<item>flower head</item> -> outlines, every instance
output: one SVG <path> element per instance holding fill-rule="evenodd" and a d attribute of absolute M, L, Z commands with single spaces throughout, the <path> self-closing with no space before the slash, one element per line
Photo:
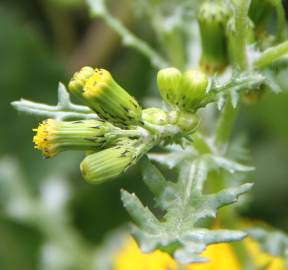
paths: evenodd
<path fill-rule="evenodd" d="M 87 156 L 82 162 L 80 166 L 81 171 L 84 177 L 88 182 L 98 184 L 114 178 L 120 175 L 126 171 L 129 167 L 135 163 L 137 158 L 141 155 L 135 145 L 137 141 L 126 138 L 121 140 L 114 146 Z"/>
<path fill-rule="evenodd" d="M 79 72 L 75 73 L 69 84 L 69 90 L 83 102 L 96 112 L 100 117 L 112 123 L 117 126 L 124 127 L 131 125 L 137 125 L 140 121 L 142 112 L 140 107 L 136 100 L 132 97 L 120 86 L 116 82 L 108 71 L 104 69 L 94 69 L 90 67 L 84 67 Z"/>
<path fill-rule="evenodd" d="M 94 150 L 101 149 L 109 143 L 113 138 L 111 133 L 107 132 L 111 127 L 109 124 L 102 121 L 94 120 L 86 120 L 66 122 L 52 119 L 47 119 L 41 123 L 37 128 L 33 129 L 36 133 L 32 141 L 35 143 L 35 148 L 41 150 L 44 156 L 49 158 L 55 156 L 59 153 L 66 150 Z"/>

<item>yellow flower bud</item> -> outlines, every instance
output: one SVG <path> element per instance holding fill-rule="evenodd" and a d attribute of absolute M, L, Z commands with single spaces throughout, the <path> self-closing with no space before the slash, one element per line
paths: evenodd
<path fill-rule="evenodd" d="M 48 158 L 56 156 L 60 152 L 68 150 L 94 150 L 101 149 L 109 143 L 112 139 L 112 135 L 108 132 L 109 128 L 109 124 L 101 121 L 95 120 L 86 120 L 65 122 L 52 119 L 49 119 L 42 122 L 37 128 L 33 129 L 36 133 L 32 141 L 35 143 L 35 148 L 41 150 L 44 156 Z"/>
<path fill-rule="evenodd" d="M 79 73 L 75 73 L 69 84 L 69 91 L 79 98 L 83 102 L 96 112 L 100 117 L 120 127 L 126 127 L 130 125 L 136 125 L 140 122 L 142 110 L 136 100 L 127 93 L 122 87 L 117 84 L 109 72 L 103 69 L 93 69 L 89 67 L 83 67 Z"/>

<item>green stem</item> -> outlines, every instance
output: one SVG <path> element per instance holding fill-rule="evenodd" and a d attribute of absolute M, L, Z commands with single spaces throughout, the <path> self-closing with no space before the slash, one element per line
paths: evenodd
<path fill-rule="evenodd" d="M 114 136 L 115 135 L 123 137 L 133 137 L 144 138 L 149 136 L 150 135 L 148 131 L 146 129 L 140 128 L 133 129 L 127 130 L 122 129 L 113 127 L 115 128 L 110 132 L 112 132 Z"/>
<path fill-rule="evenodd" d="M 236 43 L 234 55 L 235 55 L 235 61 L 241 70 L 245 70 L 247 66 L 247 60 L 246 45 L 247 41 L 246 41 L 248 25 L 248 12 L 251 0 L 240 0 L 236 2 L 235 7 L 235 22 L 236 38 L 238 42 Z"/>
<path fill-rule="evenodd" d="M 241 71 L 247 70 L 248 64 L 247 58 L 246 41 L 246 37 L 248 21 L 248 12 L 251 0 L 240 0 L 234 3 L 236 4 L 235 12 L 235 22 L 236 38 L 237 42 L 233 48 L 233 55 L 235 55 L 235 64 L 239 67 Z M 230 99 L 231 98 L 227 98 L 226 103 L 222 112 L 218 120 L 216 131 L 215 142 L 219 152 L 224 155 L 226 153 L 233 127 L 239 110 L 239 105 L 234 109 Z M 223 210 L 220 218 L 223 225 L 231 226 L 235 228 L 238 226 L 237 221 L 238 217 L 230 207 Z M 250 264 L 249 259 L 249 255 L 243 243 L 239 242 L 235 251 L 244 269 L 247 265 L 246 261 L 248 260 L 248 264 Z M 225 185 L 223 175 L 219 176 L 218 186 L 222 189 Z"/>
<path fill-rule="evenodd" d="M 235 22 L 236 38 L 238 41 L 234 47 L 235 63 L 242 71 L 247 69 L 248 64 L 247 61 L 246 42 L 246 38 L 248 19 L 248 12 L 251 0 L 240 0 L 235 3 Z M 218 121 L 216 132 L 215 140 L 218 147 L 221 152 L 226 149 L 237 115 L 239 109 L 232 106 L 231 102 L 228 98 Z"/>
<path fill-rule="evenodd" d="M 226 152 L 227 144 L 228 146 L 230 136 L 239 110 L 237 106 L 237 108 L 233 108 L 231 101 L 228 97 L 227 100 L 219 119 L 217 124 L 216 131 L 215 141 L 218 148 L 222 153 Z"/>
<path fill-rule="evenodd" d="M 288 41 L 287 41 L 275 46 L 270 48 L 264 51 L 257 60 L 255 60 L 253 64 L 254 68 L 261 69 L 262 69 L 270 65 L 276 60 L 287 54 L 288 54 Z"/>

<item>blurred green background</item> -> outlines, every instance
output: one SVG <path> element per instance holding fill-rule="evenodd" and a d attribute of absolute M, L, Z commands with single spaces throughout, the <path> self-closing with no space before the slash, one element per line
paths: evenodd
<path fill-rule="evenodd" d="M 128 217 L 120 202 L 119 188 L 124 188 L 135 192 L 148 201 L 150 196 L 143 184 L 137 165 L 118 180 L 98 186 L 89 185 L 82 180 L 79 170 L 79 162 L 83 156 L 79 153 L 65 153 L 51 160 L 43 160 L 40 153 L 33 148 L 32 137 L 32 128 L 37 126 L 40 120 L 33 116 L 20 114 L 11 107 L 10 102 L 22 98 L 52 104 L 57 103 L 57 86 L 59 81 L 66 84 L 72 73 L 85 65 L 100 66 L 109 69 L 121 84 L 140 100 L 149 93 L 157 94 L 155 89 L 150 90 L 151 78 L 155 81 L 155 72 L 146 58 L 136 51 L 122 46 L 117 35 L 100 21 L 90 19 L 88 10 L 82 0 L 25 0 L 1 0 L 0 5 L 0 140 L 0 158 L 15 157 L 21 169 L 24 185 L 36 195 L 46 177 L 52 173 L 62 175 L 66 179 L 72 191 L 72 195 L 69 199 L 68 207 L 71 214 L 71 222 L 79 234 L 90 243 L 96 244 L 102 241 L 110 230 L 127 222 Z M 284 230 L 288 230 L 288 125 L 287 121 L 288 111 L 288 91 L 278 95 L 266 93 L 260 103 L 250 106 L 244 104 L 234 134 L 244 134 L 248 139 L 247 145 L 252 154 L 252 162 L 258 168 L 253 176 L 256 183 L 249 208 L 245 209 L 243 215 L 255 219 L 262 219 Z M 45 239 L 37 228 L 13 219 L 6 214 L 5 207 L 7 194 L 0 189 L 0 270 L 29 270 L 38 269 L 40 248 Z M 148 40 L 153 44 L 154 37 L 149 30 L 148 25 L 133 17 L 128 0 L 122 0 L 112 5 L 113 11 L 126 25 L 140 36 Z"/>

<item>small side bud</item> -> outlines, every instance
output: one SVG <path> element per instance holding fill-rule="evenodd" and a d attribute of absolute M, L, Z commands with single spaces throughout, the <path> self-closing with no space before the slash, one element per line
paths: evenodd
<path fill-rule="evenodd" d="M 182 78 L 182 74 L 178 69 L 171 67 L 170 68 L 166 68 L 159 71 L 157 75 L 157 82 L 159 90 L 162 97 L 168 104 L 173 105 L 175 104 L 175 100 L 177 99 L 178 95 L 179 86 L 180 86 Z"/>
<path fill-rule="evenodd" d="M 223 71 L 226 66 L 228 62 L 227 56 L 226 39 L 225 34 L 226 24 L 230 16 L 230 11 L 225 4 L 219 1 L 213 1 L 209 0 L 203 2 L 200 7 L 198 13 L 198 20 L 200 29 L 202 52 L 200 63 L 202 69 L 207 73 L 212 74 Z"/>
<path fill-rule="evenodd" d="M 181 133 L 186 134 L 190 134 L 194 132 L 197 128 L 199 124 L 199 120 L 197 116 L 194 114 L 188 112 L 180 111 L 171 111 L 167 113 L 167 120 L 169 124 L 177 126 L 181 129 Z"/>
<path fill-rule="evenodd" d="M 80 168 L 84 178 L 87 181 L 94 184 L 99 184 L 108 180 L 111 180 L 125 172 L 129 167 L 133 165 L 137 157 L 137 152 L 134 146 L 135 141 L 127 139 L 121 141 L 115 146 L 89 155 L 84 159 L 80 165 Z"/>
<path fill-rule="evenodd" d="M 194 112 L 197 108 L 202 99 L 205 97 L 207 88 L 209 83 L 209 80 L 207 75 L 203 72 L 197 69 L 193 69 L 189 70 L 183 74 L 182 83 L 180 89 L 179 94 L 180 100 L 176 103 L 180 110 L 181 110 L 189 112 Z"/>
<path fill-rule="evenodd" d="M 142 119 L 146 122 L 156 125 L 160 125 L 160 126 L 168 124 L 167 117 L 167 113 L 160 109 L 156 108 L 150 108 L 143 110 Z"/>
<path fill-rule="evenodd" d="M 120 127 L 126 127 L 130 125 L 137 125 L 140 121 L 142 112 L 140 107 L 136 100 L 127 93 L 122 87 L 117 84 L 109 72 L 103 69 L 93 69 L 89 67 L 84 67 L 79 73 L 75 73 L 69 84 L 69 91 L 90 107 L 92 109 L 102 118 Z"/>
<path fill-rule="evenodd" d="M 180 127 L 183 132 L 187 134 L 191 134 L 192 133 L 196 130 L 199 125 L 199 121 L 198 117 L 194 114 L 186 112 L 179 112 L 176 122 L 177 126 Z"/>
<path fill-rule="evenodd" d="M 42 122 L 37 128 L 33 129 L 37 134 L 33 137 L 33 141 L 35 144 L 35 148 L 41 150 L 44 156 L 48 158 L 53 157 L 63 151 L 70 150 L 98 150 L 108 145 L 113 138 L 109 131 L 110 127 L 109 128 L 110 124 L 101 121 L 93 120 L 69 121 L 71 122 L 60 121 L 52 119 L 49 119 Z"/>

